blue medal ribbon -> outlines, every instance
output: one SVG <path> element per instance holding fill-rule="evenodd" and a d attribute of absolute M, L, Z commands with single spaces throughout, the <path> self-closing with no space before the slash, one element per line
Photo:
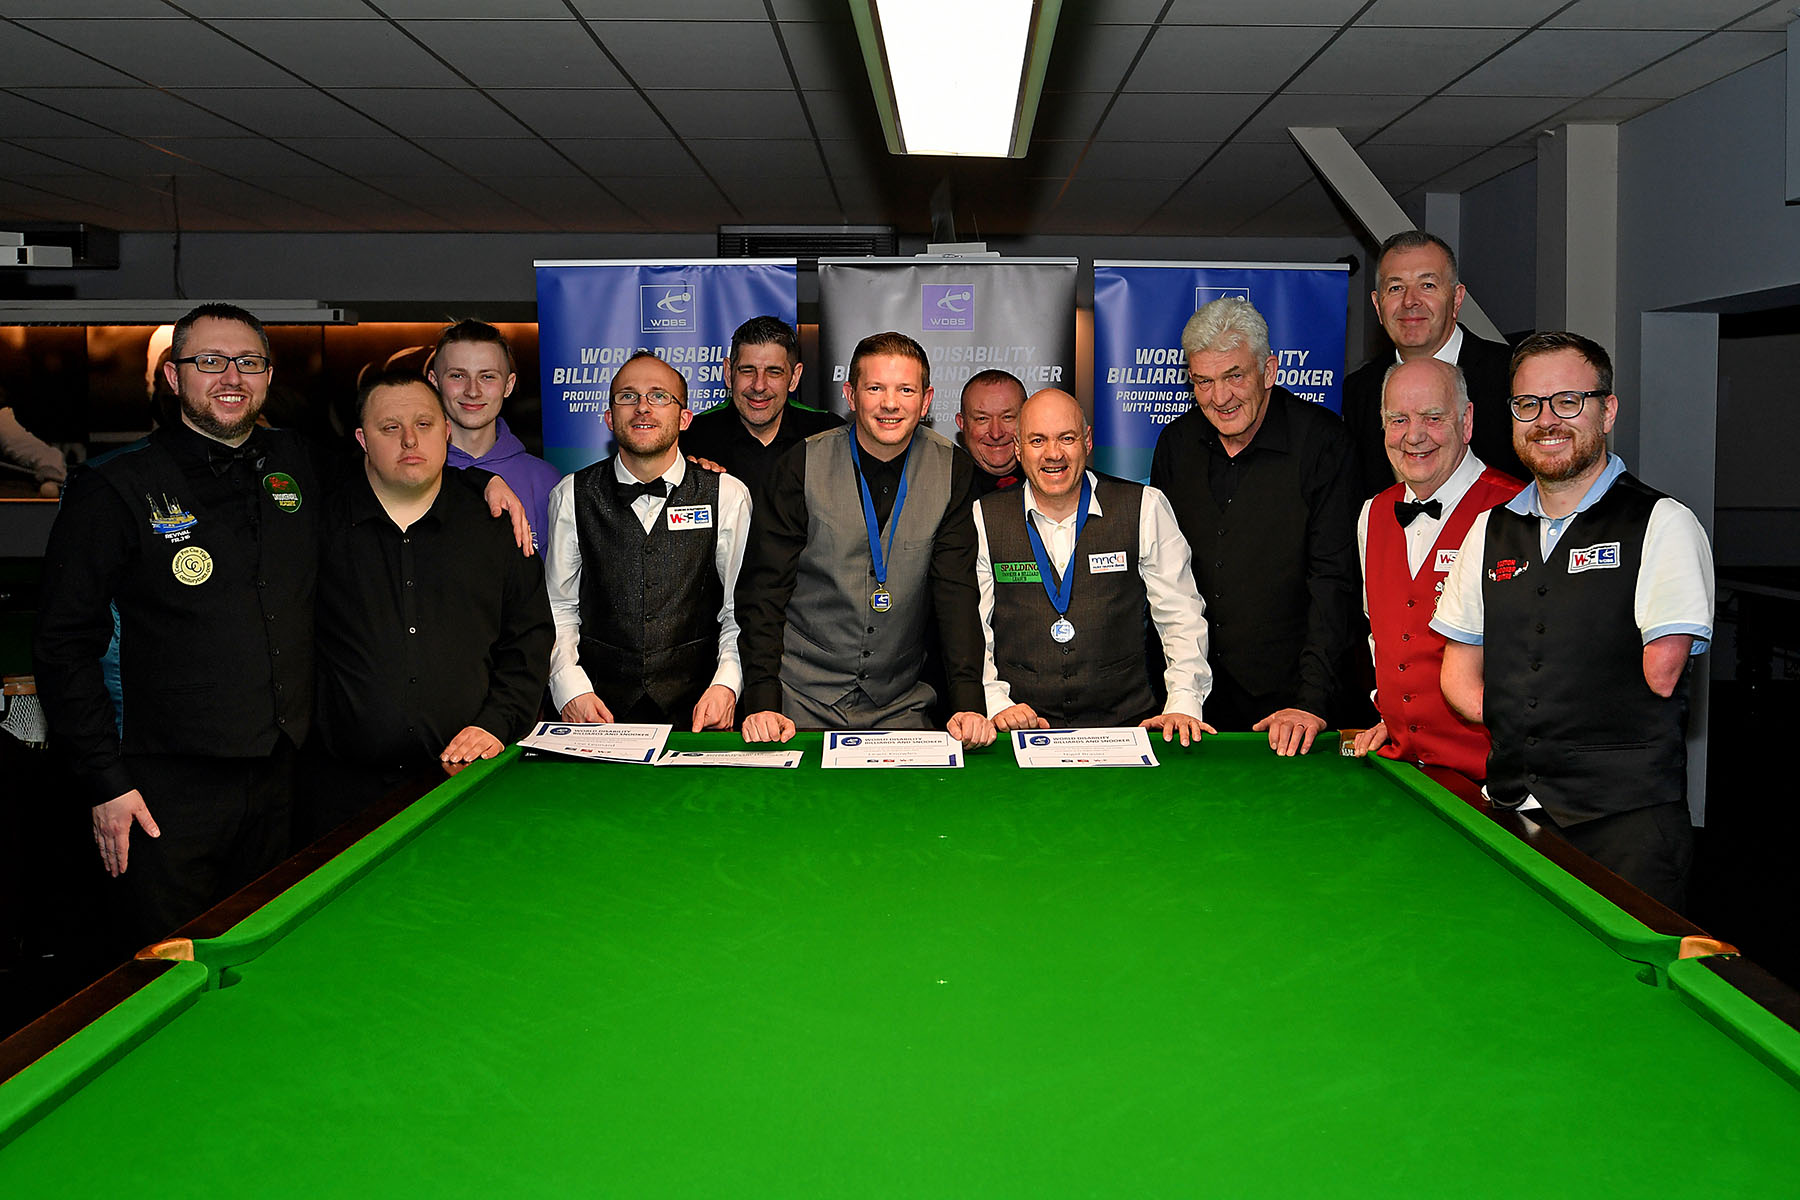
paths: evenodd
<path fill-rule="evenodd" d="M 1067 569 L 1058 583 L 1053 584 L 1054 572 L 1043 541 L 1027 507 L 1025 522 L 1029 539 L 1040 574 L 1040 580 L 1053 607 L 1060 618 L 1065 618 L 1072 599 L 1072 582 L 1075 571 L 1076 556 L 1072 547 Z M 1084 470 L 1076 519 L 1075 546 L 1079 545 L 1079 538 L 1088 518 L 1091 495 L 1091 484 Z"/>
<path fill-rule="evenodd" d="M 849 437 L 850 450 L 856 470 L 874 572 L 879 588 L 884 589 L 888 572 L 887 560 L 907 495 L 908 486 L 906 468 L 911 446 L 910 440 L 901 457 L 900 482 L 888 521 L 887 544 L 884 548 L 880 534 L 880 529 L 867 480 L 863 474 L 854 428 Z"/>

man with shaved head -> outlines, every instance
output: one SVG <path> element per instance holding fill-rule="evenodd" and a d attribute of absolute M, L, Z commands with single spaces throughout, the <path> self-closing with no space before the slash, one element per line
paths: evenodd
<path fill-rule="evenodd" d="M 1488 466 L 1469 449 L 1476 418 L 1461 369 L 1434 357 L 1423 357 L 1389 367 L 1380 410 L 1388 461 L 1399 481 L 1362 505 L 1356 538 L 1363 566 L 1363 610 L 1369 618 L 1380 722 L 1355 738 L 1354 751 L 1450 768 L 1477 782 L 1485 778 L 1490 741 L 1486 728 L 1453 712 L 1445 702 L 1439 684 L 1446 638 L 1429 626 L 1461 542 L 1478 515 L 1516 496 L 1523 483 Z"/>
<path fill-rule="evenodd" d="M 1021 487 L 987 495 L 975 503 L 977 578 L 985 640 L 983 679 L 988 713 L 998 730 L 1143 725 L 1188 744 L 1214 729 L 1201 721 L 1201 706 L 1211 688 L 1204 609 L 1191 573 L 1189 549 L 1167 500 L 1158 489 L 1090 472 L 1091 427 L 1075 398 L 1052 388 L 1029 397 L 1018 416 L 1017 453 L 1025 478 Z M 1145 604 L 1162 639 L 1166 701 L 1159 711 L 1147 666 Z"/>

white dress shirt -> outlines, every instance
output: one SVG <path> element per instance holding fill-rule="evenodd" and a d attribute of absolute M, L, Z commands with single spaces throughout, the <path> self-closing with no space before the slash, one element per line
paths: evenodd
<path fill-rule="evenodd" d="M 1201 718 L 1201 707 L 1213 684 L 1207 660 L 1208 632 L 1203 603 L 1191 572 L 1191 553 L 1164 493 L 1146 485 L 1140 507 L 1138 566 L 1165 655 L 1166 712 Z M 990 718 L 1013 704 L 1009 683 L 998 676 L 994 647 L 993 618 L 996 596 L 990 547 L 979 503 L 974 510 L 978 546 L 977 575 L 980 614 L 984 637 L 983 685 Z M 1059 575 L 1067 573 L 1076 543 L 1076 512 L 1061 522 L 1052 520 L 1038 508 L 1029 481 L 1021 484 L 1027 517 L 1034 524 Z M 1101 514 L 1097 477 L 1090 471 L 1086 476 L 1091 490 L 1090 516 Z"/>
<path fill-rule="evenodd" d="M 586 672 L 579 667 L 580 597 L 583 566 L 574 505 L 575 474 L 563 478 L 550 493 L 548 507 L 550 534 L 545 563 L 546 580 L 555 629 L 549 681 L 553 702 L 559 710 L 574 698 L 594 690 Z M 734 605 L 735 589 L 744 554 L 751 512 L 750 496 L 743 482 L 728 474 L 720 475 L 715 566 L 723 586 L 723 601 L 717 617 L 720 624 L 718 664 L 711 684 L 728 687 L 735 695 L 741 694 L 742 679 Z M 666 500 L 647 495 L 636 498 L 631 507 L 647 535 L 653 529 Z M 662 475 L 671 492 L 686 478 L 686 463 L 678 452 L 672 465 Z M 613 471 L 620 484 L 640 483 L 616 457 Z"/>

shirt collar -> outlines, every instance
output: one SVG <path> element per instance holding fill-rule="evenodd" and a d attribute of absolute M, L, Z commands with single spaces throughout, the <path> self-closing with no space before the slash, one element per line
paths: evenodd
<path fill-rule="evenodd" d="M 1079 514 L 1078 509 L 1063 520 L 1059 521 L 1052 518 L 1039 507 L 1036 501 L 1034 492 L 1028 478 L 1024 478 L 1021 485 L 1023 489 L 1025 510 L 1028 514 L 1036 516 L 1040 524 L 1046 526 L 1068 525 L 1074 522 Z M 1084 473 L 1090 490 L 1089 517 L 1099 516 L 1102 512 L 1098 488 L 1098 479 L 1094 472 L 1090 470 Z"/>
<path fill-rule="evenodd" d="M 668 482 L 670 493 L 683 482 L 686 473 L 685 460 L 678 450 L 670 467 L 661 474 L 660 478 Z M 634 485 L 639 482 L 624 464 L 621 456 L 614 456 L 614 477 L 619 484 Z"/>
<path fill-rule="evenodd" d="M 1433 353 L 1432 357 L 1452 365 L 1458 365 L 1460 353 L 1464 339 L 1464 332 L 1459 323 L 1453 326 L 1452 333 L 1443 345 Z M 1399 363 L 1404 361 L 1396 348 L 1395 353 L 1395 362 Z"/>
<path fill-rule="evenodd" d="M 1262 422 L 1250 442 L 1238 455 L 1229 457 L 1240 458 L 1253 449 L 1287 454 L 1291 445 L 1287 407 L 1288 402 L 1297 403 L 1286 390 L 1279 385 L 1269 390 Z M 1222 456 L 1227 454 L 1216 428 L 1203 412 L 1200 417 L 1205 423 L 1205 436 L 1210 447 Z"/>
<path fill-rule="evenodd" d="M 1553 520 L 1566 521 L 1587 510 L 1597 503 L 1627 469 L 1623 460 L 1616 454 L 1609 452 L 1606 465 L 1581 500 L 1568 515 Z M 1542 509 L 1537 482 L 1533 480 L 1512 500 L 1505 505 L 1511 511 L 1519 515 L 1550 519 Z"/>
<path fill-rule="evenodd" d="M 372 484 L 368 477 L 365 459 L 358 462 L 354 470 L 354 480 L 350 486 L 347 503 L 348 525 L 355 526 L 379 518 L 398 532 L 398 527 L 389 516 L 374 492 Z M 420 523 L 439 521 L 442 507 L 451 501 L 447 498 L 457 484 L 448 478 L 449 472 L 447 467 L 431 506 L 411 527 L 416 529 Z"/>

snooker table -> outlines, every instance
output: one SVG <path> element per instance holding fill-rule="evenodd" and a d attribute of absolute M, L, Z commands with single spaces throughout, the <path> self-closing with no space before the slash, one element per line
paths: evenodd
<path fill-rule="evenodd" d="M 1800 1032 L 1739 990 L 1679 936 L 1635 919 L 1409 765 L 1341 758 L 1329 739 L 1304 758 L 1275 758 L 1260 735 L 1221 735 L 1187 751 L 1157 741 L 1160 768 L 1024 773 L 1003 742 L 955 770 L 819 771 L 818 735 L 800 735 L 808 756 L 798 771 L 670 769 L 505 755 L 448 780 L 360 837 L 351 829 L 297 857 L 253 900 L 221 906 L 160 951 L 104 1010 L 0 1084 L 0 1195 L 510 1196 L 653 1195 L 1775 1196 L 1800 1194 Z M 672 749 L 738 745 L 733 735 L 675 735 Z"/>

